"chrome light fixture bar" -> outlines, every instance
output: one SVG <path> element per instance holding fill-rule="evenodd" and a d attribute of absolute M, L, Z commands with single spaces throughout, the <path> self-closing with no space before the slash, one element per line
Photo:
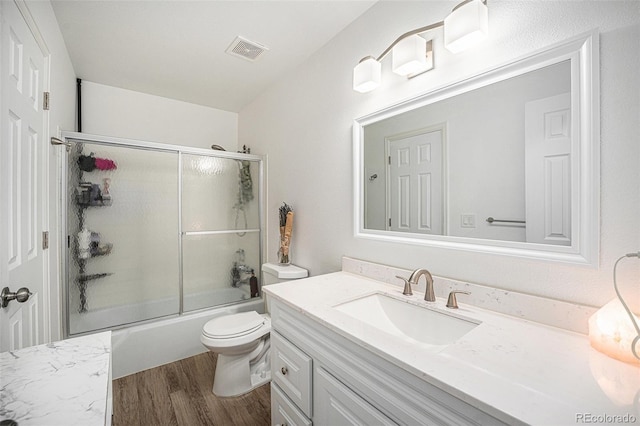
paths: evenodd
<path fill-rule="evenodd" d="M 395 73 L 411 78 L 433 69 L 433 48 L 432 41 L 424 39 L 421 34 L 440 27 L 444 27 L 444 46 L 453 53 L 457 53 L 467 49 L 486 37 L 488 32 L 488 9 L 485 0 L 465 0 L 456 6 L 448 16 L 442 21 L 407 32 L 399 37 L 376 58 L 369 56 L 362 59 L 353 71 L 353 90 L 364 93 L 374 90 L 381 84 L 381 62 L 391 51 L 392 55 L 392 69 Z"/>

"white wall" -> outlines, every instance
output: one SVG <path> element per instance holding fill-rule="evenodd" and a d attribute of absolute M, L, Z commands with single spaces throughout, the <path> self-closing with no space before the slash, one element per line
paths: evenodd
<path fill-rule="evenodd" d="M 456 2 L 417 1 L 401 2 L 379 2 L 303 64 L 239 113 L 239 144 L 250 144 L 254 153 L 269 155 L 267 212 L 268 258 L 275 261 L 277 237 L 277 208 L 284 200 L 296 209 L 293 242 L 293 262 L 307 268 L 315 275 L 340 269 L 340 258 L 344 255 L 407 268 L 426 267 L 437 275 L 595 306 L 602 305 L 614 296 L 611 275 L 613 263 L 620 255 L 640 249 L 640 231 L 636 220 L 640 217 L 639 162 L 640 105 L 638 68 L 640 64 L 640 9 L 637 1 L 563 1 L 527 2 L 490 1 L 490 38 L 477 48 L 454 56 L 442 48 L 442 32 L 435 32 L 436 70 L 408 81 L 390 72 L 390 59 L 383 61 L 383 85 L 374 92 L 361 94 L 351 90 L 352 69 L 363 56 L 380 54 L 399 34 L 445 17 Z M 380 109 L 591 30 L 600 28 L 601 70 L 601 247 L 599 269 L 557 263 L 358 239 L 353 237 L 352 149 L 351 132 L 352 120 Z M 630 260 L 620 266 L 619 277 L 626 292 L 637 286 L 638 261 Z"/>
<path fill-rule="evenodd" d="M 59 130 L 74 130 L 75 116 L 75 74 L 54 13 L 49 1 L 26 1 L 27 5 L 41 34 L 45 40 L 51 56 L 50 69 L 50 89 L 51 96 L 49 118 L 49 135 L 59 137 Z M 59 233 L 58 201 L 60 196 L 56 183 L 59 169 L 60 156 L 64 154 L 64 150 L 58 147 L 52 147 L 45 140 L 45 147 L 49 159 L 47 172 L 50 184 L 48 197 L 50 214 L 48 226 L 44 228 L 49 230 L 50 242 L 50 295 L 51 299 L 50 308 L 50 319 L 48 340 L 58 340 L 62 337 L 61 296 L 59 276 L 60 276 Z"/>
<path fill-rule="evenodd" d="M 180 101 L 82 80 L 82 132 L 92 134 L 204 148 L 210 148 L 212 144 L 218 144 L 231 151 L 236 151 L 237 141 L 237 113 L 230 112 Z"/>

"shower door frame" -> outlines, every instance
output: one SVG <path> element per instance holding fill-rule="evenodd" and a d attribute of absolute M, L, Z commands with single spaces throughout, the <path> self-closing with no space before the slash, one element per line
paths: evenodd
<path fill-rule="evenodd" d="M 213 231 L 183 231 L 182 216 L 183 154 L 238 160 L 245 160 L 257 162 L 259 166 L 258 203 L 259 228 L 239 230 L 243 232 L 257 232 L 259 236 L 258 274 L 263 282 L 261 267 L 265 250 L 264 226 L 266 221 L 264 215 L 265 158 L 258 155 L 208 149 L 122 138 L 75 132 L 62 131 L 61 138 L 72 150 L 76 143 L 83 142 L 99 145 L 173 153 L 177 154 L 178 176 L 178 243 L 179 265 L 178 270 L 179 312 L 154 318 L 126 323 L 94 330 L 71 334 L 69 294 L 70 289 L 69 276 L 70 272 L 69 267 L 70 258 L 68 224 L 68 215 L 69 195 L 68 186 L 69 148 L 61 158 L 60 171 L 61 198 L 60 222 L 61 236 L 60 240 L 62 293 L 61 301 L 64 318 L 63 338 L 75 337 L 100 331 L 121 329 L 129 326 L 154 322 L 160 320 L 178 317 L 232 305 L 244 303 L 253 299 L 243 300 L 184 312 L 183 257 L 183 237 L 190 235 L 203 235 L 229 233 L 236 233 L 235 230 Z"/>

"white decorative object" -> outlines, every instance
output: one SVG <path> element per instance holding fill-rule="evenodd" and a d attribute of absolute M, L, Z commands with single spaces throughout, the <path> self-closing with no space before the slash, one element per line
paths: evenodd
<path fill-rule="evenodd" d="M 618 299 L 614 299 L 605 305 L 594 314 L 589 320 L 589 337 L 591 345 L 598 350 L 611 357 L 629 363 L 640 364 L 640 360 L 633 355 L 631 347 L 633 340 L 637 337 L 637 333 L 627 313 Z M 634 316 L 637 323 L 638 318 Z"/>

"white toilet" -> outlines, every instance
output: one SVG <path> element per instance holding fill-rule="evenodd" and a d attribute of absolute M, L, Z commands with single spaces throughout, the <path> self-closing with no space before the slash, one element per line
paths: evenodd
<path fill-rule="evenodd" d="M 206 348 L 218 354 L 213 387 L 213 394 L 222 397 L 229 397 L 242 395 L 270 381 L 270 341 L 269 336 L 271 325 L 269 314 L 260 314 L 255 311 L 250 311 L 216 317 L 204 324 L 200 340 Z M 293 265 L 284 265 L 267 263 L 262 266 L 264 285 L 307 277 L 308 270 Z"/>

